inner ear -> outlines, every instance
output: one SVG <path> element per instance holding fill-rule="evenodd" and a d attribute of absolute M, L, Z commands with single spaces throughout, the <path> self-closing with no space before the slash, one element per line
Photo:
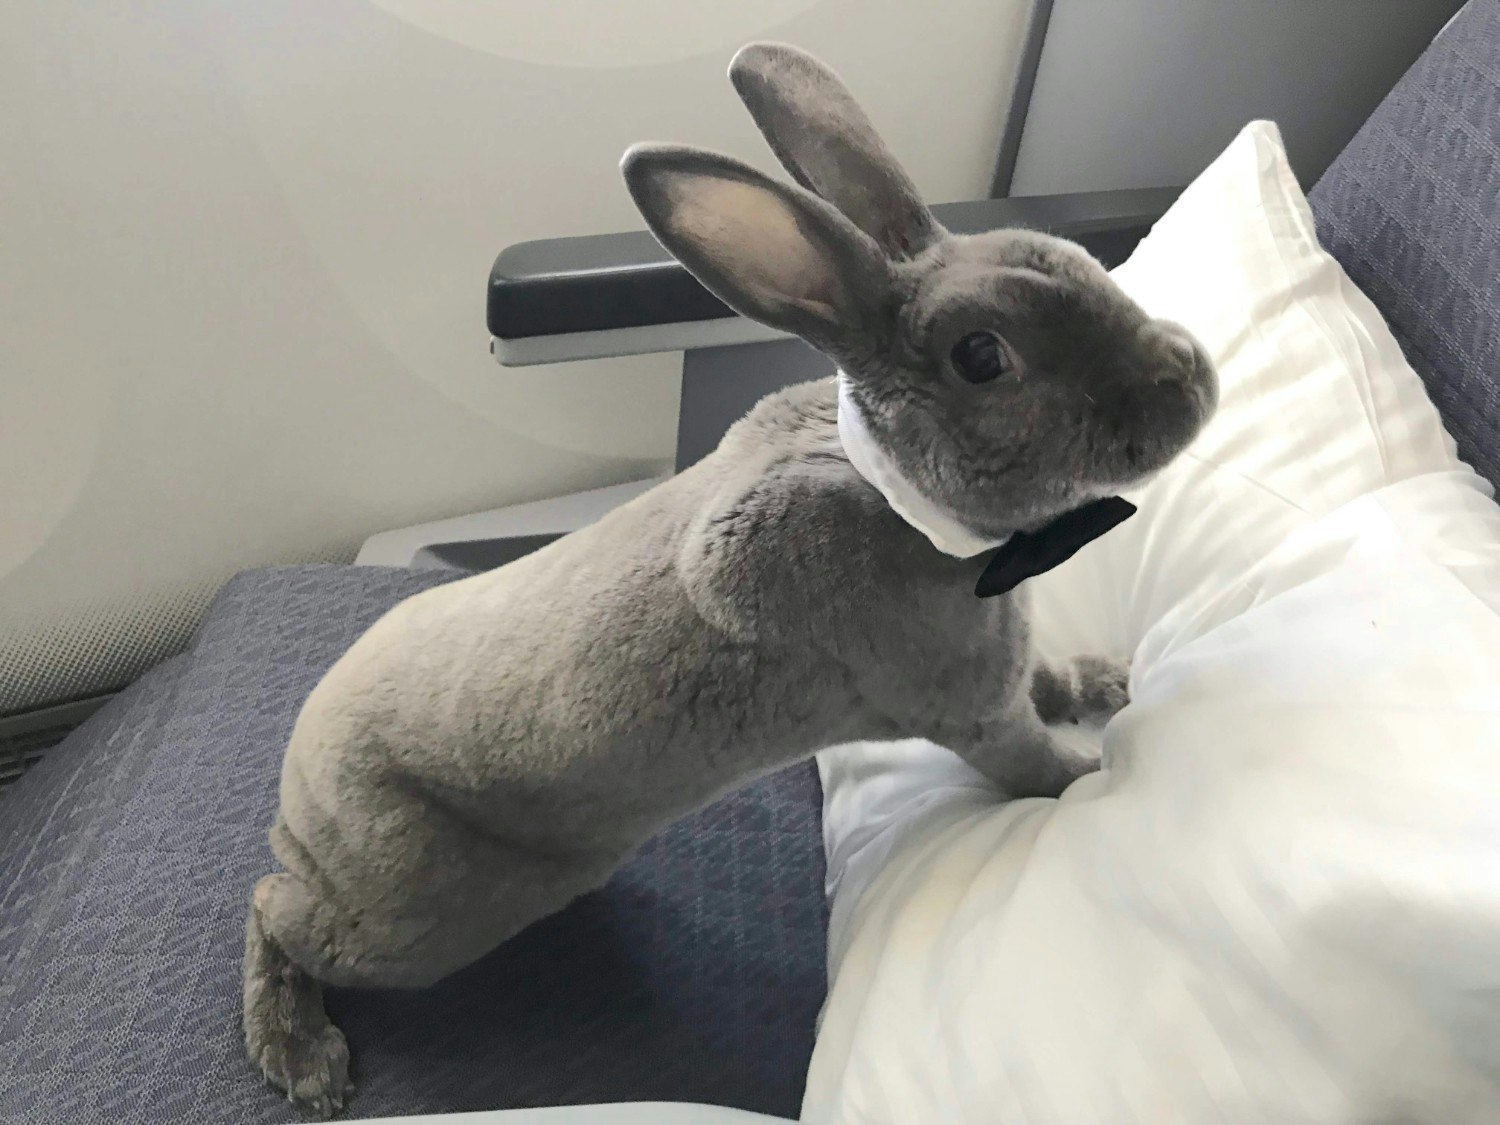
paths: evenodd
<path fill-rule="evenodd" d="M 774 181 L 742 162 L 718 154 L 677 146 L 637 145 L 627 153 L 622 167 L 632 195 L 655 236 L 703 285 L 740 314 L 800 336 L 826 352 L 837 354 L 856 344 L 888 304 L 891 282 L 890 263 L 873 241 L 830 204 L 802 188 Z"/>
<path fill-rule="evenodd" d="M 832 261 L 817 249 L 817 241 L 785 199 L 743 182 L 692 177 L 674 192 L 674 222 L 682 236 L 702 246 L 717 268 L 753 294 L 757 304 L 770 307 L 782 301 L 794 304 L 807 314 L 833 324 L 851 308 Z"/>

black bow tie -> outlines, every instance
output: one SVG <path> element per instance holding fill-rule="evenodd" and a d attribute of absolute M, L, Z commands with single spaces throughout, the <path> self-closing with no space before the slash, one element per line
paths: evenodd
<path fill-rule="evenodd" d="M 1054 568 L 1134 514 L 1137 507 L 1120 497 L 1106 497 L 1069 511 L 1033 532 L 1016 532 L 994 552 L 974 588 L 977 596 L 988 597 L 1007 593 L 1024 581 Z"/>

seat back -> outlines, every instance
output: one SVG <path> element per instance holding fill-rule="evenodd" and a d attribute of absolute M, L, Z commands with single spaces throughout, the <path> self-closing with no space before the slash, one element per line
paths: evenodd
<path fill-rule="evenodd" d="M 1309 194 L 1321 241 L 1382 311 L 1437 406 L 1465 461 L 1500 488 L 1500 0 L 1470 0 L 1381 104 Z"/>

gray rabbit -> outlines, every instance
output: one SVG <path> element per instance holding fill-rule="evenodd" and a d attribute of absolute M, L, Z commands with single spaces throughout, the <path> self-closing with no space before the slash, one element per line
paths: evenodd
<path fill-rule="evenodd" d="M 325 1015 L 320 985 L 420 987 L 445 977 L 595 887 L 660 827 L 745 782 L 843 741 L 925 737 L 954 750 L 1011 795 L 1054 795 L 1098 764 L 1068 755 L 1046 724 L 1106 718 L 1125 703 L 1125 668 L 1096 657 L 1045 667 L 1030 652 L 1024 591 L 978 599 L 975 586 L 991 549 L 1157 472 L 1193 439 L 1216 405 L 1217 381 L 1204 352 L 1181 327 L 1150 319 L 1079 246 L 1019 229 L 958 238 L 939 225 L 837 78 L 814 59 L 785 45 L 753 44 L 735 56 L 730 78 L 776 154 L 801 187 L 781 184 L 726 156 L 676 146 L 636 146 L 623 159 L 625 182 L 656 237 L 708 288 L 744 315 L 799 335 L 836 361 L 842 374 L 766 397 L 701 462 L 592 525 L 501 569 L 430 590 L 396 605 L 341 658 L 306 700 L 287 748 L 272 846 L 285 871 L 262 879 L 251 896 L 244 967 L 244 1034 L 250 1057 L 302 1108 L 328 1116 L 350 1091 L 346 1040 Z"/>

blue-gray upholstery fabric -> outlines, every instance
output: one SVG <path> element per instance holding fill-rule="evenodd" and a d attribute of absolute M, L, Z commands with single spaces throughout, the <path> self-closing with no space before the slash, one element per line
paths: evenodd
<path fill-rule="evenodd" d="M 100 712 L 0 797 L 0 1121 L 30 1125 L 265 1123 L 297 1120 L 287 1103 L 262 1083 L 243 1055 L 238 1028 L 238 978 L 247 892 L 273 865 L 267 842 L 284 743 L 302 701 L 326 668 L 386 607 L 453 574 L 315 565 L 250 572 L 231 580 L 213 606 L 191 651 L 152 672 Z M 483 961 L 429 991 L 331 991 L 329 1009 L 350 1037 L 358 1086 L 349 1113 L 364 1116 L 629 1100 L 700 1101 L 796 1117 L 826 979 L 821 794 L 810 762 L 758 782 L 667 830 L 647 846 L 605 889 L 538 923 Z"/>
<path fill-rule="evenodd" d="M 1500 0 L 1471 0 L 1379 107 L 1310 193 L 1320 239 L 1383 312 L 1458 444 L 1460 455 L 1492 483 L 1500 487 Z"/>

